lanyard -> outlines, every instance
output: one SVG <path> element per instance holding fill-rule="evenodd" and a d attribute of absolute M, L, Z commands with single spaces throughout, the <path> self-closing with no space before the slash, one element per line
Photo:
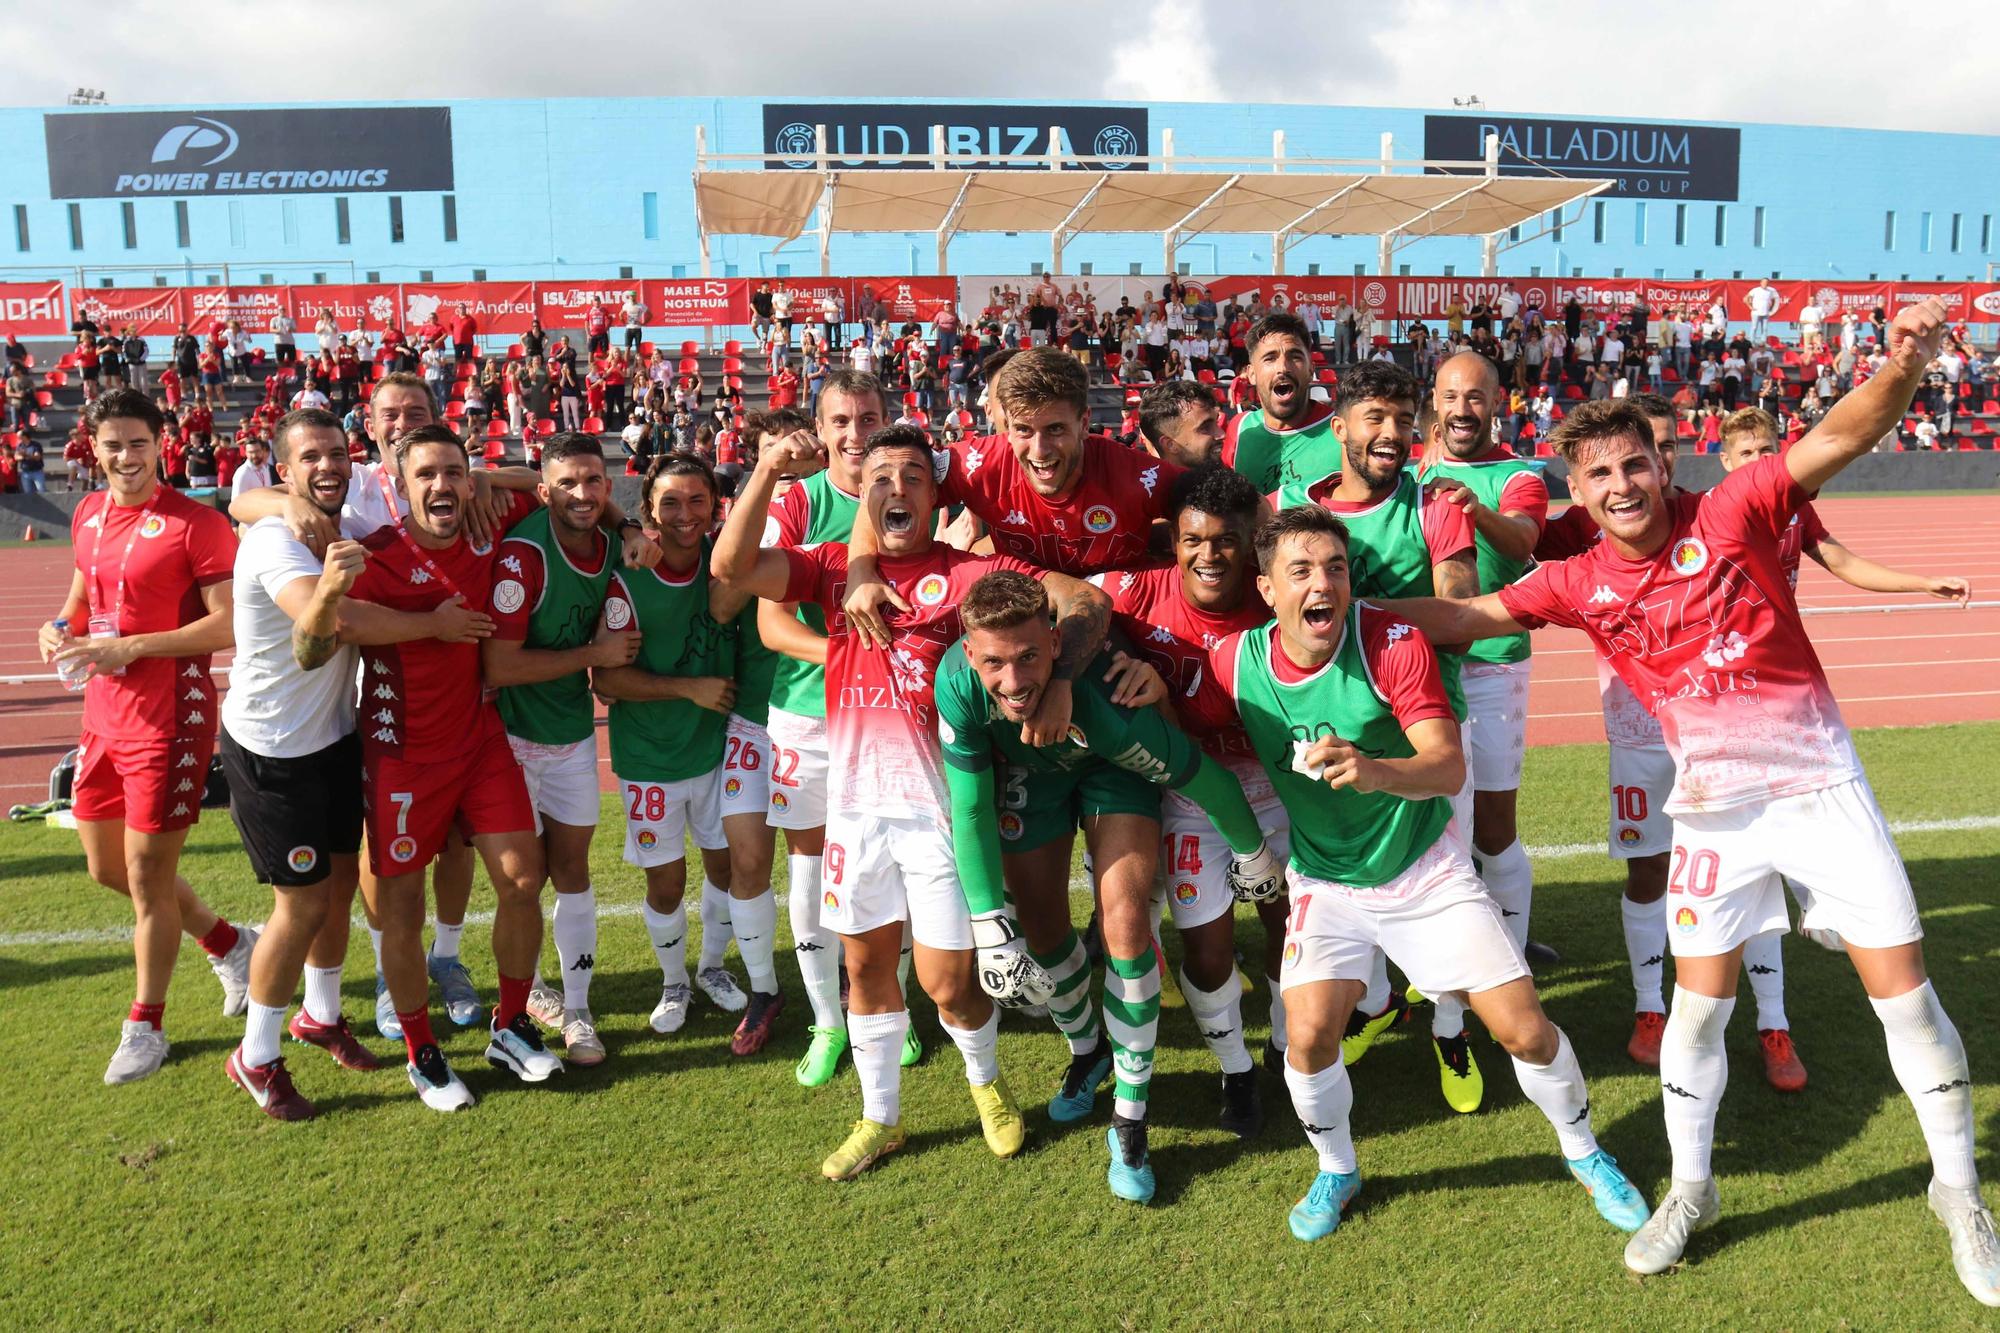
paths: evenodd
<path fill-rule="evenodd" d="M 404 545 L 418 562 L 444 589 L 449 597 L 463 598 L 463 594 L 456 584 L 413 539 L 399 517 L 392 521 L 397 534 Z M 392 515 L 398 515 L 397 499 L 385 469 L 377 472 L 379 484 Z"/>
<path fill-rule="evenodd" d="M 115 625 L 122 625 L 122 611 L 129 561 L 137 540 L 144 528 L 152 519 L 160 498 L 160 492 L 156 491 L 135 520 L 121 556 L 115 597 L 111 614 Z M 109 517 L 116 505 L 108 497 L 99 517 L 99 535 L 93 547 L 86 592 L 93 618 L 98 612 L 98 565 Z"/>

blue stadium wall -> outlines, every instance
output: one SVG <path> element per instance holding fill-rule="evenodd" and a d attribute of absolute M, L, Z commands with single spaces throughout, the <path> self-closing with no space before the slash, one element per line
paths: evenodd
<path fill-rule="evenodd" d="M 121 203 L 118 198 L 53 198 L 43 116 L 104 114 L 53 108 L 0 108 L 0 280 L 57 276 L 120 285 L 616 277 L 627 266 L 641 275 L 692 276 L 700 271 L 690 192 L 696 126 L 707 126 L 711 152 L 766 152 L 766 98 L 450 100 L 451 125 L 455 239 L 446 238 L 446 192 L 258 195 L 187 199 L 184 244 L 173 195 L 148 196 Z M 1719 128 L 1741 132 L 1735 200 L 1609 199 L 1590 205 L 1562 234 L 1527 241 L 1501 255 L 1502 273 L 1683 278 L 1773 275 L 1799 279 L 1984 280 L 2000 253 L 2000 137 L 1747 124 Z M 1423 156 L 1426 111 L 1376 108 L 1158 103 L 1145 106 L 1150 152 L 1171 127 L 1177 155 L 1268 154 L 1273 129 L 1286 130 L 1290 156 L 1375 158 L 1387 130 L 1401 160 Z M 835 237 L 835 272 L 886 274 L 934 272 L 934 248 L 927 236 Z M 718 277 L 816 273 L 816 240 L 809 236 L 782 249 L 755 237 L 716 237 L 711 256 Z M 1026 272 L 1049 257 L 1045 234 L 959 236 L 950 252 L 959 273 Z M 1068 272 L 1157 272 L 1162 250 L 1157 235 L 1078 237 L 1064 257 Z M 1179 259 L 1192 273 L 1268 271 L 1268 236 L 1200 236 L 1181 245 Z M 1375 271 L 1373 237 L 1313 238 L 1291 250 L 1292 273 Z M 1477 273 L 1480 243 L 1470 238 L 1416 242 L 1396 255 L 1398 268 L 1414 274 Z M 108 110 L 202 111 L 224 118 L 247 107 L 112 108 Z M 1048 124 L 1044 104 L 1018 103 L 1023 123 Z M 401 199 L 403 239 L 391 241 L 391 198 Z M 854 104 L 907 110 L 924 102 L 880 100 Z M 337 233 L 338 198 L 347 199 L 347 237 Z"/>

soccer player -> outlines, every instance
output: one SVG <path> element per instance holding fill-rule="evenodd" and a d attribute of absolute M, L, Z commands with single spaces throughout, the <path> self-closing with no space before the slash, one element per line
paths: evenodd
<path fill-rule="evenodd" d="M 1745 940 L 1788 927 L 1783 884 L 1788 879 L 1804 904 L 1801 929 L 1842 943 L 1884 1028 L 1891 1067 L 1916 1111 L 1933 1163 L 1929 1206 L 1948 1230 L 1959 1279 L 1983 1304 L 2000 1305 L 2000 1243 L 1978 1187 L 1969 1071 L 1963 1046 L 1926 975 L 1914 895 L 1794 603 L 1779 559 L 1783 533 L 1807 497 L 1876 445 L 1905 412 L 1946 329 L 1943 304 L 1934 298 L 1899 312 L 1889 332 L 1887 362 L 1869 382 L 1842 398 L 1812 432 L 1783 454 L 1741 466 L 1707 494 L 1666 496 L 1649 426 L 1640 411 L 1616 400 L 1579 406 L 1550 438 L 1570 466 L 1575 493 L 1605 534 L 1585 555 L 1541 566 L 1518 584 L 1466 603 L 1410 603 L 1411 617 L 1447 635 L 1478 638 L 1556 622 L 1580 629 L 1660 719 L 1675 762 L 1673 867 L 1669 883 L 1677 986 L 1662 1045 L 1661 1078 L 1674 1177 L 1666 1198 L 1626 1249 L 1626 1265 L 1637 1273 L 1660 1273 L 1681 1259 L 1690 1235 L 1717 1220 L 1720 1199 L 1709 1167 L 1715 1115 L 1727 1079 L 1723 1041 Z"/>
<path fill-rule="evenodd" d="M 768 824 L 785 832 L 788 846 L 788 910 L 803 988 L 813 1013 L 809 1045 L 794 1071 L 802 1086 L 819 1087 L 831 1080 L 849 1043 L 841 996 L 839 938 L 820 921 L 828 772 L 825 673 L 825 616 L 815 603 L 790 607 L 766 601 L 757 605 L 760 640 L 781 653 L 773 677 L 767 728 L 770 740 Z M 786 487 L 781 500 L 771 507 L 761 541 L 777 549 L 808 549 L 826 541 L 847 542 L 859 507 L 863 456 L 868 436 L 887 423 L 885 394 L 874 375 L 838 369 L 829 375 L 815 405 L 814 430 L 824 461 L 782 468 L 773 485 Z M 906 1034 L 902 1062 L 910 1067 L 922 1054 L 913 1029 Z"/>
<path fill-rule="evenodd" d="M 1493 361 L 1468 350 L 1445 359 L 1432 386 L 1432 408 L 1440 429 L 1442 446 L 1425 459 L 1421 473 L 1430 501 L 1442 500 L 1463 509 L 1474 525 L 1479 592 L 1491 592 L 1517 579 L 1526 568 L 1547 515 L 1548 494 L 1537 465 L 1494 441 L 1494 415 L 1505 410 L 1507 398 Z M 1466 647 L 1460 674 L 1466 705 L 1473 792 L 1471 835 L 1475 864 L 1517 941 L 1527 951 L 1533 871 L 1517 832 L 1517 801 L 1524 754 L 1531 648 L 1528 634 L 1511 638 L 1480 641 Z"/>
<path fill-rule="evenodd" d="M 1186 469 L 1221 460 L 1224 432 L 1215 393 L 1207 386 L 1192 381 L 1176 379 L 1147 387 L 1140 396 L 1139 429 L 1145 444 L 1155 455 Z"/>
<path fill-rule="evenodd" d="M 1459 991 L 1511 1057 L 1524 1095 L 1550 1120 L 1567 1166 L 1611 1224 L 1632 1232 L 1647 1218 L 1644 1200 L 1598 1144 L 1591 1126 L 1588 1091 L 1567 1037 L 1544 1015 L 1519 947 L 1472 868 L 1464 842 L 1449 831 L 1465 771 L 1459 725 L 1428 639 L 1399 618 L 1351 596 L 1346 524 L 1319 506 L 1297 506 L 1265 524 L 1258 533 L 1259 589 L 1276 612 L 1275 624 L 1230 635 L 1211 653 L 1211 666 L 1289 815 L 1292 830 L 1288 876 L 1292 906 L 1283 964 L 1290 1033 L 1285 1074 L 1296 1111 L 1319 1157 L 1320 1174 L 1288 1219 L 1293 1236 L 1308 1242 L 1332 1234 L 1361 1185 L 1349 1121 L 1352 1093 L 1339 1048 L 1350 1017 L 1385 953 L 1429 996 Z"/>
<path fill-rule="evenodd" d="M 1407 464 L 1412 452 L 1421 391 L 1414 377 L 1393 363 L 1370 361 L 1351 367 L 1341 376 L 1330 422 L 1345 466 L 1319 480 L 1288 482 L 1269 498 L 1274 511 L 1300 504 L 1319 504 L 1343 519 L 1347 533 L 1349 583 L 1356 596 L 1372 599 L 1435 595 L 1469 596 L 1477 592 L 1476 531 L 1466 508 L 1430 497 Z M 1432 995 L 1432 1037 L 1446 1103 L 1461 1114 L 1476 1111 L 1483 1102 L 1483 1075 L 1471 1048 L 1461 1001 L 1449 995 Z M 1466 711 L 1460 675 L 1459 642 L 1438 646 L 1439 667 L 1447 697 L 1462 721 Z M 1377 1026 L 1396 1005 L 1383 969 L 1372 980 L 1360 1007 L 1366 1025 Z M 1471 778 L 1456 799 L 1457 837 L 1468 837 L 1471 823 Z"/>
<path fill-rule="evenodd" d="M 954 867 L 932 689 L 936 665 L 961 629 L 957 610 L 972 582 L 997 568 L 1038 573 L 1014 557 L 970 555 L 932 541 L 937 485 L 927 438 L 919 429 L 889 427 L 869 437 L 864 460 L 865 503 L 880 544 L 880 574 L 906 591 L 912 610 L 890 616 L 892 644 L 878 648 L 837 615 L 830 628 L 827 674 L 831 782 L 822 898 L 825 922 L 843 937 L 851 985 L 848 1037 L 863 1091 L 863 1118 L 821 1169 L 831 1179 L 851 1179 L 906 1141 L 900 1122 L 898 1054 L 909 1019 L 896 978 L 905 921 L 914 937 L 917 974 L 963 1058 L 988 1147 L 1002 1157 L 1019 1151 L 1025 1128 L 996 1063 L 997 1012 L 975 978 L 973 929 Z M 805 550 L 758 549 L 757 542 L 779 473 L 806 470 L 817 461 L 817 448 L 792 436 L 762 454 L 717 542 L 713 569 L 726 584 L 767 600 L 818 603 L 839 612 L 848 548 L 834 541 Z M 1040 573 L 1056 609 L 1060 645 L 1056 677 L 1070 680 L 1100 648 L 1109 611 L 1099 591 L 1062 574 Z"/>
<path fill-rule="evenodd" d="M 657 568 L 614 575 L 605 609 L 605 623 L 628 627 L 640 637 L 637 655 L 627 664 L 599 666 L 592 674 L 592 689 L 612 701 L 609 722 L 612 766 L 626 811 L 625 860 L 644 872 L 647 893 L 641 915 L 663 977 L 661 996 L 648 1021 L 655 1032 L 670 1034 L 684 1027 L 692 997 L 687 965 L 686 846 L 689 834 L 703 857 L 706 881 L 731 909 L 708 863 L 727 878 L 728 855 L 719 806 L 727 723 L 735 699 L 736 607 L 722 610 L 723 592 L 710 578 L 710 546 L 719 489 L 711 467 L 698 455 L 676 451 L 655 457 L 641 485 L 645 510 L 660 538 L 663 556 Z M 754 986 L 776 993 L 769 955 L 775 928 L 737 939 Z M 723 926 L 710 918 L 705 886 L 703 931 Z"/>
<path fill-rule="evenodd" d="M 91 879 L 133 900 L 136 995 L 104 1077 L 107 1085 L 135 1081 L 157 1072 L 169 1052 L 162 1014 L 182 930 L 197 938 L 223 986 L 225 1016 L 244 1013 L 255 930 L 236 927 L 212 911 L 177 873 L 181 849 L 198 816 L 219 722 L 210 655 L 231 644 L 233 563 L 237 544 L 226 518 L 160 483 L 158 465 L 163 416 L 150 397 L 121 388 L 96 396 L 82 418 L 107 487 L 81 502 L 71 520 L 75 570 L 60 616 L 39 629 L 41 659 L 88 672 L 74 789 L 74 811 Z"/>
<path fill-rule="evenodd" d="M 1336 408 L 1331 404 L 1313 402 L 1310 392 L 1314 381 L 1308 331 L 1302 320 L 1281 310 L 1258 320 L 1245 337 L 1248 366 L 1240 370 L 1255 390 L 1259 406 L 1232 419 L 1223 444 L 1222 460 L 1250 479 L 1266 496 L 1286 485 L 1303 484 L 1339 470 L 1344 454 L 1330 424 Z"/>
<path fill-rule="evenodd" d="M 559 992 L 544 983 L 530 989 L 529 1015 L 560 1032 L 568 1060 L 582 1066 L 600 1064 L 607 1055 L 588 1001 L 597 950 L 597 914 L 588 856 L 600 809 L 595 714 L 588 672 L 631 663 L 640 646 L 627 614 L 617 616 L 606 595 L 617 572 L 614 545 L 602 528 L 610 489 L 597 437 L 566 431 L 550 438 L 543 450 L 539 495 L 543 505 L 520 521 L 501 544 L 489 602 L 496 632 L 481 647 L 485 685 L 499 690 L 498 707 L 512 750 L 524 773 L 554 890 L 553 930 L 562 987 Z"/>
<path fill-rule="evenodd" d="M 295 1040 L 327 1050 L 345 1069 L 374 1070 L 380 1060 L 354 1037 L 340 1010 L 340 978 L 347 949 L 362 830 L 362 767 L 354 700 L 358 641 L 389 643 L 436 637 L 452 641 L 477 640 L 492 629 L 486 614 L 453 601 L 421 614 L 342 599 L 364 566 L 364 550 L 354 541 L 335 541 L 324 564 L 274 515 L 245 529 L 235 562 L 234 665 L 222 711 L 221 756 L 229 780 L 231 813 L 258 881 L 273 886 L 274 907 L 252 951 L 244 1041 L 227 1057 L 226 1072 L 271 1118 L 310 1119 L 317 1110 L 296 1088 L 279 1050 L 287 1007 L 304 973 L 304 1003 L 287 1028 Z M 322 409 L 303 409 L 280 419 L 276 435 L 279 477 L 287 489 L 337 518 L 348 490 L 350 465 L 340 421 Z M 297 628 L 317 600 L 337 602 L 352 641 L 302 636 Z"/>
<path fill-rule="evenodd" d="M 1114 623 L 1165 678 L 1178 724 L 1235 777 L 1250 800 L 1265 837 L 1281 850 L 1287 833 L 1284 811 L 1207 666 L 1207 651 L 1231 633 L 1269 623 L 1270 610 L 1256 589 L 1253 537 L 1265 505 L 1253 482 L 1224 466 L 1210 464 L 1177 477 L 1167 491 L 1175 564 L 1107 573 L 1091 578 L 1111 597 Z M 1184 964 L 1177 979 L 1192 1016 L 1223 1071 L 1223 1127 L 1247 1138 L 1262 1124 L 1257 1085 L 1242 1026 L 1242 981 L 1235 958 L 1234 894 L 1228 881 L 1227 842 L 1206 808 L 1180 791 L 1162 795 L 1165 903 L 1181 936 Z M 1264 972 L 1270 987 L 1271 1051 L 1286 1045 L 1285 1011 L 1279 982 L 1283 929 L 1289 911 L 1281 891 L 1255 905 L 1265 930 Z M 1060 953 L 1036 958 L 1061 980 L 1069 941 Z"/>
<path fill-rule="evenodd" d="M 396 459 L 401 440 L 411 431 L 436 423 L 437 407 L 422 376 L 406 371 L 383 375 L 368 401 L 365 425 L 380 461 L 353 465 L 343 506 L 337 515 L 281 486 L 244 491 L 231 499 L 230 516 L 246 527 L 270 516 L 280 516 L 297 539 L 318 555 L 342 536 L 357 540 L 399 522 L 408 512 L 408 499 L 396 486 Z M 438 856 L 433 874 L 433 941 L 425 956 L 428 975 L 437 983 L 449 1017 L 458 1027 L 473 1024 L 481 1013 L 478 992 L 458 953 L 473 882 L 473 852 L 455 833 Z M 467 538 L 476 545 L 492 545 L 503 535 L 498 526 L 510 511 L 513 491 L 534 491 L 540 475 L 528 468 L 479 470 L 472 475 L 473 497 L 461 516 Z M 374 883 L 372 864 L 361 865 L 361 888 L 377 967 L 375 1027 L 385 1040 L 402 1041 L 382 964 L 382 931 L 373 917 Z M 635 524 L 626 524 L 628 564 L 644 560 Z"/>
<path fill-rule="evenodd" d="M 362 736 L 366 835 L 383 935 L 383 970 L 409 1057 L 407 1076 L 426 1106 L 446 1112 L 472 1105 L 472 1096 L 446 1062 L 431 1031 L 422 937 L 424 872 L 455 826 L 464 831 L 486 866 L 497 900 L 492 936 L 500 987 L 485 1055 L 489 1062 L 535 1084 L 561 1071 L 562 1060 L 546 1050 L 526 1005 L 543 931 L 538 899 L 546 868 L 532 803 L 497 709 L 482 693 L 478 643 L 426 639 L 402 644 L 363 645 L 359 724 Z M 468 452 L 444 426 L 425 426 L 409 432 L 400 441 L 397 480 L 411 511 L 402 521 L 363 538 L 367 564 L 346 597 L 409 612 L 430 611 L 456 598 L 473 607 L 488 604 L 497 547 L 476 545 L 465 535 L 463 514 L 472 499 Z M 342 599 L 316 600 L 298 632 L 310 638 L 349 633 L 336 624 Z M 509 518 L 515 522 L 536 506 L 534 496 L 514 492 Z"/>
<path fill-rule="evenodd" d="M 1084 1114 L 1097 1084 L 1116 1067 L 1116 1104 L 1108 1137 L 1112 1194 L 1138 1203 L 1150 1202 L 1156 1185 L 1147 1152 L 1147 1101 L 1158 1020 L 1160 967 L 1148 903 L 1158 865 L 1160 788 L 1173 789 L 1215 815 L 1235 855 L 1223 900 L 1276 896 L 1280 869 L 1236 780 L 1151 707 L 1127 706 L 1136 659 L 1101 655 L 1076 676 L 1069 732 L 1052 746 L 1029 746 L 1020 737 L 1053 673 L 1058 651 L 1046 590 L 1032 576 L 1002 570 L 973 583 L 958 611 L 966 635 L 946 653 L 937 670 L 934 694 L 959 875 L 983 969 L 1016 934 L 1008 893 L 1022 917 L 1042 917 L 1041 950 L 1069 934 L 1068 871 L 1072 839 L 1080 820 L 1088 836 L 1110 962 L 1102 1004 L 1109 1049 L 1102 1052 L 1086 986 L 1074 986 L 1049 997 L 1055 1017 L 1072 1044 L 1071 1068 L 1090 1071 L 1080 1082 Z M 1050 1114 L 1057 1121 L 1080 1119 L 1060 1094 Z M 1240 1079 L 1255 1081 L 1245 1051 Z"/>

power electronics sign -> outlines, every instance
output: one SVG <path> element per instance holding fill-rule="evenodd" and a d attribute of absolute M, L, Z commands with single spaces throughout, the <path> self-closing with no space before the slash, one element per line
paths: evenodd
<path fill-rule="evenodd" d="M 1424 156 L 1428 159 L 1471 161 L 1483 158 L 1486 136 L 1498 135 L 1502 176 L 1611 178 L 1615 183 L 1606 196 L 1734 201 L 1738 196 L 1740 131 L 1733 128 L 1646 123 L 1491 117 L 1426 115 Z"/>
<path fill-rule="evenodd" d="M 323 193 L 448 191 L 454 188 L 450 111 L 447 107 L 194 111 L 49 113 L 43 117 L 52 199 Z"/>
<path fill-rule="evenodd" d="M 883 155 L 929 154 L 932 125 L 944 126 L 944 150 L 957 166 L 986 169 L 1045 169 L 1053 126 L 1057 149 L 1067 157 L 1086 156 L 1109 159 L 1102 164 L 1112 169 L 1145 169 L 1145 164 L 1118 160 L 1146 156 L 1150 145 L 1148 115 L 1145 107 L 1093 106 L 765 104 L 763 112 L 764 152 L 787 155 L 776 167 L 805 169 L 813 167 L 817 126 L 825 125 L 831 164 L 841 168 L 930 169 L 927 163 L 881 161 Z"/>

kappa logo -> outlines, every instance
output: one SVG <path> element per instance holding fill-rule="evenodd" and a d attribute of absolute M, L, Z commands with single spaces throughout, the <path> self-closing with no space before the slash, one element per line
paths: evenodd
<path fill-rule="evenodd" d="M 392 842 L 389 849 L 391 858 L 400 863 L 408 862 L 416 856 L 417 846 L 415 839 L 406 835 L 397 838 Z"/>
<path fill-rule="evenodd" d="M 964 457 L 964 467 L 968 476 L 977 471 L 983 462 L 984 455 L 982 450 L 975 448 L 967 448 Z"/>
<path fill-rule="evenodd" d="M 174 790 L 176 794 L 182 794 L 194 791 L 194 784 L 191 779 L 184 778 L 179 781 Z"/>
<path fill-rule="evenodd" d="M 1587 600 L 1591 605 L 1606 605 L 1620 600 L 1615 592 L 1607 585 L 1599 585 Z"/>
<path fill-rule="evenodd" d="M 306 874 L 314 869 L 318 861 L 318 855 L 315 849 L 309 846 L 302 845 L 293 848 L 287 855 L 287 864 L 295 874 Z"/>
<path fill-rule="evenodd" d="M 420 567 L 412 570 L 408 580 L 411 585 L 422 585 L 431 582 L 431 577 L 427 570 Z"/>
<path fill-rule="evenodd" d="M 190 807 L 184 802 L 176 804 L 171 813 L 170 817 L 175 818 L 184 817 L 190 813 Z"/>
<path fill-rule="evenodd" d="M 371 670 L 376 674 L 388 674 L 389 669 L 386 663 L 380 659 L 373 659 L 370 664 Z"/>
<path fill-rule="evenodd" d="M 503 568 L 518 576 L 522 576 L 524 572 L 522 563 L 517 555 L 511 553 L 502 557 L 500 563 Z"/>
<path fill-rule="evenodd" d="M 191 727 L 205 725 L 205 714 L 199 710 L 192 710 L 184 717 L 184 725 Z"/>
<path fill-rule="evenodd" d="M 1413 626 L 1407 623 L 1398 622 L 1389 626 L 1385 632 L 1385 636 L 1389 644 L 1393 645 L 1406 637 L 1413 632 Z"/>
<path fill-rule="evenodd" d="M 198 766 L 195 757 L 191 754 L 183 754 L 176 764 L 176 768 L 186 768 Z"/>
<path fill-rule="evenodd" d="M 393 710 L 383 708 L 373 714 L 372 719 L 383 725 L 393 725 L 397 719 Z"/>
<path fill-rule="evenodd" d="M 516 579 L 503 579 L 493 588 L 493 601 L 495 609 L 504 614 L 512 614 L 520 610 L 525 602 L 525 587 Z"/>
<path fill-rule="evenodd" d="M 1685 576 L 1691 576 L 1702 571 L 1708 563 L 1709 553 L 1704 543 L 1698 538 L 1690 536 L 1675 542 L 1670 557 L 1670 563 L 1675 572 Z"/>
<path fill-rule="evenodd" d="M 1120 575 L 1119 592 L 1129 591 L 1137 581 L 1137 574 L 1129 571 Z"/>
<path fill-rule="evenodd" d="M 1108 506 L 1096 505 L 1086 510 L 1083 521 L 1085 529 L 1092 534 L 1100 535 L 1109 531 L 1116 525 L 1116 516 Z M 1149 494 L 1152 487 L 1148 486 Z"/>
<path fill-rule="evenodd" d="M 190 663 L 182 673 L 183 678 L 200 679 L 203 674 L 201 668 L 197 665 Z"/>
<path fill-rule="evenodd" d="M 1140 474 L 1139 480 L 1146 493 L 1150 495 L 1154 493 L 1160 469 L 1156 466 L 1145 468 Z"/>
<path fill-rule="evenodd" d="M 1165 625 L 1153 627 L 1148 636 L 1152 641 L 1170 645 L 1176 641 L 1176 635 Z"/>
<path fill-rule="evenodd" d="M 1662 1081 L 1662 1087 L 1664 1091 L 1680 1097 L 1692 1100 L 1700 1100 L 1699 1096 L 1669 1082 Z"/>
<path fill-rule="evenodd" d="M 392 687 L 385 683 L 378 683 L 373 692 L 373 696 L 378 699 L 389 700 L 396 700 L 398 696 Z"/>
<path fill-rule="evenodd" d="M 1025 527 L 1028 520 L 1022 511 L 1016 509 L 1009 511 L 1003 520 L 1002 525 L 1013 527 Z"/>
<path fill-rule="evenodd" d="M 225 122 L 207 117 L 196 116 L 191 118 L 194 123 L 176 125 L 168 129 L 155 144 L 150 161 L 155 164 L 175 163 L 184 155 L 197 156 L 212 149 L 220 149 L 212 156 L 200 159 L 197 165 L 212 166 L 228 159 L 236 152 L 240 141 L 238 132 Z"/>
<path fill-rule="evenodd" d="M 1703 652 L 1704 661 L 1713 668 L 1721 669 L 1743 657 L 1747 651 L 1750 642 L 1740 633 L 1732 630 L 1726 635 L 1717 635 L 1710 640 Z"/>
<path fill-rule="evenodd" d="M 200 702 L 205 700 L 206 696 L 203 690 L 197 687 L 192 687 L 184 694 L 184 701 L 193 702 Z"/>
<path fill-rule="evenodd" d="M 397 733 L 392 727 L 384 726 L 376 729 L 370 736 L 379 743 L 392 745 L 397 742 Z"/>

